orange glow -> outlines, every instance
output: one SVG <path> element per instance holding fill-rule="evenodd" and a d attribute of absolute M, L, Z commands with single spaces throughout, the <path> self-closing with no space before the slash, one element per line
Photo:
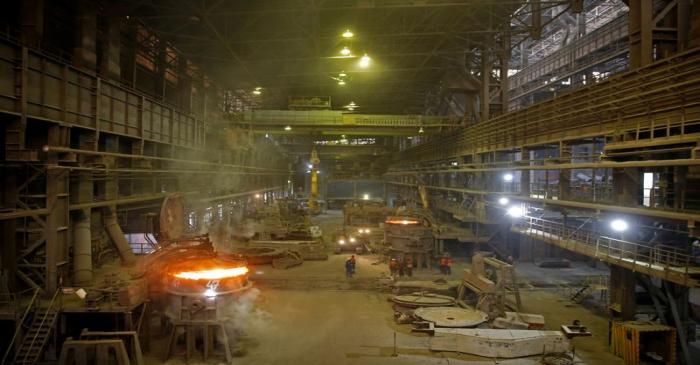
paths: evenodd
<path fill-rule="evenodd" d="M 247 274 L 249 270 L 247 267 L 235 267 L 233 268 L 221 268 L 197 271 L 191 271 L 181 272 L 174 275 L 175 277 L 184 279 L 197 280 L 212 280 L 221 279 L 240 276 Z"/>
<path fill-rule="evenodd" d="M 389 219 L 384 222 L 387 224 L 392 224 L 411 225 L 415 225 L 420 223 L 419 221 L 406 219 Z"/>

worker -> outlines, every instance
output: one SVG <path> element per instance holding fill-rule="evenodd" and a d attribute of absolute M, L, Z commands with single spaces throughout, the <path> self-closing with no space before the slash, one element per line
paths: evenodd
<path fill-rule="evenodd" d="M 402 260 L 400 260 L 398 264 L 399 276 L 402 277 L 404 276 L 405 270 L 405 262 L 402 258 Z"/>
<path fill-rule="evenodd" d="M 451 267 L 453 263 L 453 261 L 449 253 L 449 252 L 445 254 L 445 275 L 451 275 Z"/>
<path fill-rule="evenodd" d="M 413 265 L 412 259 L 410 256 L 405 259 L 406 272 L 407 276 L 412 277 L 412 273 Z"/>
<path fill-rule="evenodd" d="M 397 274 L 398 270 L 398 265 L 399 267 L 397 260 L 394 258 L 392 258 L 389 263 L 389 267 L 391 276 L 395 276 Z"/>
<path fill-rule="evenodd" d="M 447 258 L 445 254 L 444 254 L 440 257 L 439 261 L 440 271 L 442 275 L 447 275 Z"/>
<path fill-rule="evenodd" d="M 346 275 L 348 278 L 352 278 L 353 272 L 353 265 L 351 259 L 349 259 L 351 258 L 347 259 L 345 263 Z"/>
<path fill-rule="evenodd" d="M 356 262 L 356 260 L 355 255 L 351 255 L 350 262 L 351 260 L 351 264 L 352 274 L 355 274 Z"/>

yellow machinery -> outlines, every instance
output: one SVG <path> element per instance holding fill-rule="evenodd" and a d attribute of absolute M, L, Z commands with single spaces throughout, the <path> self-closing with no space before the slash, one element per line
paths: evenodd
<path fill-rule="evenodd" d="M 317 166 L 320 162 L 317 152 L 315 148 L 313 148 L 311 153 L 310 162 L 311 167 L 310 184 L 310 190 L 308 200 L 308 208 L 310 214 L 318 214 L 320 211 L 317 201 L 318 191 L 318 168 Z"/>

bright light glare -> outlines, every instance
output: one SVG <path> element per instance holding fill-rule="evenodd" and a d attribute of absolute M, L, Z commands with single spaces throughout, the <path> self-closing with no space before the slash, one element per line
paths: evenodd
<path fill-rule="evenodd" d="M 285 126 L 284 130 L 287 131 L 293 130 L 292 129 L 292 127 L 288 125 L 286 126 Z"/>
<path fill-rule="evenodd" d="M 621 219 L 616 219 L 610 222 L 610 227 L 614 230 L 618 232 L 622 232 L 627 230 L 629 226 L 627 222 Z"/>
<path fill-rule="evenodd" d="M 341 239 L 337 242 L 341 245 L 343 245 L 347 242 L 343 239 Z"/>
<path fill-rule="evenodd" d="M 343 80 L 339 80 L 338 83 L 338 85 L 342 86 L 346 85 L 346 82 Z"/>
<path fill-rule="evenodd" d="M 509 199 L 506 197 L 501 197 L 498 201 L 500 205 L 507 205 L 509 203 Z"/>
<path fill-rule="evenodd" d="M 507 182 L 509 182 L 513 181 L 514 177 L 513 174 L 509 173 L 507 173 L 503 175 L 503 180 Z"/>
<path fill-rule="evenodd" d="M 352 237 L 349 239 L 351 243 L 357 242 L 355 241 L 357 240 L 353 237 Z"/>
<path fill-rule="evenodd" d="M 348 29 L 346 29 L 345 32 L 342 33 L 342 37 L 345 38 L 352 38 L 354 37 L 354 33 Z"/>
<path fill-rule="evenodd" d="M 365 233 L 367 234 L 371 233 L 371 230 L 369 229 L 365 229 Z"/>
<path fill-rule="evenodd" d="M 252 91 L 254 92 L 251 92 L 255 95 L 261 95 L 262 91 L 261 93 L 261 90 L 256 90 L 258 89 Z"/>
<path fill-rule="evenodd" d="M 356 106 L 356 103 L 353 101 L 352 101 L 347 105 L 352 106 Z M 344 135 L 343 136 L 344 138 Z"/>
<path fill-rule="evenodd" d="M 370 199 L 370 195 L 368 194 L 363 194 L 363 200 L 368 200 Z"/>
<path fill-rule="evenodd" d="M 510 216 L 514 218 L 518 218 L 522 217 L 526 214 L 526 210 L 523 207 L 519 206 L 513 206 L 509 208 L 508 207 L 507 214 Z"/>
<path fill-rule="evenodd" d="M 366 53 L 364 56 L 360 58 L 359 62 L 359 66 L 362 68 L 366 68 L 369 67 L 371 59 L 370 58 Z"/>
<path fill-rule="evenodd" d="M 347 47 L 343 47 L 340 51 L 340 54 L 344 56 L 349 56 L 351 54 L 351 50 Z"/>
<path fill-rule="evenodd" d="M 423 127 L 420 127 L 418 133 L 420 134 L 424 133 L 424 131 Z"/>
<path fill-rule="evenodd" d="M 344 72 L 341 72 L 337 75 L 342 78 L 342 77 L 346 77 L 348 75 Z"/>
<path fill-rule="evenodd" d="M 216 297 L 217 295 L 216 291 L 210 288 L 208 288 L 204 293 L 205 296 L 211 298 Z"/>
<path fill-rule="evenodd" d="M 261 196 L 260 194 L 255 194 L 255 198 L 259 199 Z"/>

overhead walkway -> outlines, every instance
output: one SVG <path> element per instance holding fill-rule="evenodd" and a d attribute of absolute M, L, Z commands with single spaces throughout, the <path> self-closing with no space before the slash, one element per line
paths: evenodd
<path fill-rule="evenodd" d="M 677 284 L 689 287 L 700 287 L 700 266 L 693 256 L 676 247 L 661 245 L 652 246 L 600 235 L 599 233 L 565 226 L 561 223 L 533 217 L 525 217 L 522 221 L 512 227 L 512 231 L 558 246 L 567 250 L 600 260 L 609 264 L 619 266 L 630 270 L 666 280 Z"/>

